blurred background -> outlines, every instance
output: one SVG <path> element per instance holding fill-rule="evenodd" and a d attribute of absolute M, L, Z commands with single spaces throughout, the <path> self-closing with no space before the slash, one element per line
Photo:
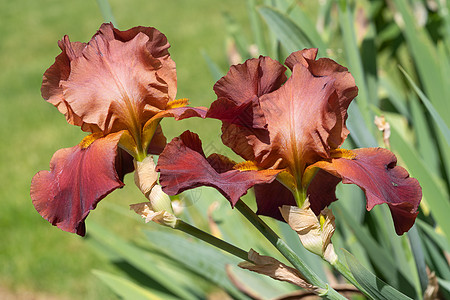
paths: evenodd
<path fill-rule="evenodd" d="M 30 180 L 36 172 L 49 168 L 49 161 L 56 150 L 77 145 L 84 135 L 79 128 L 67 124 L 63 115 L 43 100 L 40 94 L 42 75 L 60 52 L 56 42 L 67 34 L 72 41 L 87 42 L 103 22 L 114 17 L 115 25 L 122 31 L 138 25 L 155 27 L 166 35 L 171 45 L 170 53 L 177 66 L 178 98 L 189 98 L 192 106 L 209 106 L 215 98 L 212 88 L 215 81 L 225 74 L 230 65 L 263 54 L 283 62 L 290 52 L 309 47 L 319 47 L 319 57 L 326 56 L 349 68 L 359 87 L 358 99 L 350 106 L 348 125 L 351 132 L 344 148 L 389 146 L 404 167 L 421 183 L 424 196 L 416 224 L 408 234 L 396 237 L 388 208 L 380 205 L 367 214 L 363 193 L 356 187 L 338 186 L 338 201 L 331 206 L 336 216 L 337 229 L 333 241 L 336 249 L 344 248 L 352 253 L 362 265 L 395 288 L 415 299 L 435 299 L 424 297 L 425 291 L 433 287 L 443 299 L 450 295 L 450 270 L 448 261 L 450 229 L 449 203 L 450 171 L 450 103 L 450 29 L 449 0 L 304 1 L 284 0 L 220 0 L 108 1 L 0 0 L 0 152 L 0 299 L 171 299 L 205 299 L 248 298 L 242 287 L 255 291 L 258 299 L 268 299 L 296 291 L 293 287 L 224 267 L 228 263 L 235 265 L 239 261 L 212 248 L 154 224 L 144 224 L 127 206 L 144 200 L 134 185 L 132 175 L 125 178 L 126 187 L 107 196 L 87 219 L 87 238 L 81 238 L 53 227 L 34 210 L 29 194 Z M 213 189 L 197 189 L 180 198 L 183 209 L 182 218 L 247 250 L 253 248 L 282 260 L 270 245 Z M 162 125 L 168 140 L 188 129 L 200 133 L 206 153 L 218 152 L 242 161 L 220 143 L 220 121 L 190 119 L 178 122 L 166 118 Z M 340 283 L 345 282 L 317 257 L 306 252 L 285 224 L 265 219 L 302 257 L 306 257 L 312 268 L 324 280 Z M 383 116 L 390 125 L 390 135 L 381 133 L 374 124 L 374 116 Z M 254 202 L 250 193 L 243 199 L 254 208 Z M 229 277 L 241 280 L 240 288 L 230 281 Z"/>

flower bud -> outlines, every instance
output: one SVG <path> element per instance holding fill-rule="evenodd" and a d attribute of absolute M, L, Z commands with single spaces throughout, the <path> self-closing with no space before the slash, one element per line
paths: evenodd
<path fill-rule="evenodd" d="M 151 210 L 157 212 L 162 211 L 166 211 L 172 214 L 174 213 L 171 204 L 171 200 L 167 194 L 162 191 L 161 186 L 156 184 L 158 174 L 156 171 L 156 166 L 151 156 L 147 156 L 144 160 L 140 161 L 134 160 L 135 170 L 134 179 L 137 186 L 150 202 Z"/>
<path fill-rule="evenodd" d="M 310 204 L 307 198 L 301 208 L 294 206 L 283 206 L 280 210 L 283 217 L 292 229 L 296 231 L 304 247 L 311 252 L 320 256 L 329 262 L 334 263 L 337 259 L 331 240 L 333 234 L 335 229 L 334 216 L 330 209 L 326 208 L 321 212 L 319 216 L 316 216 L 310 207 Z"/>
<path fill-rule="evenodd" d="M 150 193 L 158 178 L 158 175 L 156 171 L 156 166 L 153 160 L 153 156 L 148 156 L 141 161 L 134 160 L 134 164 L 135 170 L 134 177 L 135 183 L 144 195 L 148 198 L 149 194 Z"/>

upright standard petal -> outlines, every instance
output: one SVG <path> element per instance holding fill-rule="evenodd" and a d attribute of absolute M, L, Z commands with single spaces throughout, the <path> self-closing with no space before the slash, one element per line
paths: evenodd
<path fill-rule="evenodd" d="M 338 96 L 339 106 L 340 110 L 336 112 L 336 119 L 335 126 L 331 130 L 327 142 L 330 147 L 334 149 L 340 147 L 347 136 L 349 132 L 345 125 L 345 122 L 347 118 L 347 109 L 350 103 L 358 94 L 358 88 L 356 87 L 354 78 L 347 69 L 329 58 L 321 58 L 316 61 L 317 49 L 311 48 L 313 49 L 306 49 L 292 53 L 286 60 L 285 64 L 292 70 L 296 64 L 301 64 L 309 69 L 312 75 L 318 77 L 327 76 L 334 79 L 334 87 Z"/>
<path fill-rule="evenodd" d="M 109 41 L 100 35 L 96 35 L 85 48 L 82 56 L 71 62 L 71 73 L 68 80 L 61 83 L 63 87 L 65 100 L 76 114 L 81 116 L 84 122 L 97 125 L 104 133 L 129 128 L 139 128 L 146 119 L 144 115 L 146 105 L 150 103 L 152 108 L 162 102 L 161 108 L 165 108 L 165 104 L 168 100 L 166 84 L 157 80 L 156 73 L 159 61 L 152 57 L 146 47 L 148 36 L 139 33 L 133 40 L 125 43 L 115 40 Z"/>
<path fill-rule="evenodd" d="M 267 121 L 270 135 L 271 152 L 277 154 L 263 156 L 261 163 L 265 165 L 273 165 L 276 161 L 276 157 L 281 157 L 284 161 L 283 166 L 289 167 L 291 172 L 294 176 L 300 176 L 307 165 L 320 159 L 328 157 L 330 148 L 327 142 L 331 129 L 336 125 L 336 115 L 340 113 L 340 106 L 334 83 L 334 79 L 328 76 L 316 77 L 305 67 L 301 64 L 295 64 L 292 75 L 280 89 L 261 97 L 261 106 Z"/>
<path fill-rule="evenodd" d="M 161 64 L 157 72 L 157 76 L 164 81 L 167 85 L 169 99 L 175 99 L 177 91 L 176 64 L 171 58 L 168 49 L 171 47 L 165 35 L 160 32 L 156 28 L 150 27 L 137 26 L 125 31 L 121 31 L 113 27 L 112 24 L 103 24 L 99 30 L 103 34 L 111 39 L 116 39 L 123 42 L 127 42 L 135 38 L 135 36 L 141 33 L 145 34 L 149 39 L 146 44 L 148 50 L 153 57 L 159 60 Z"/>
<path fill-rule="evenodd" d="M 245 63 L 232 66 L 226 76 L 222 77 L 214 86 L 214 90 L 218 98 L 211 106 L 206 117 L 219 119 L 225 122 L 252 128 L 263 129 L 267 127 L 259 103 L 259 97 L 278 89 L 286 80 L 285 72 L 286 68 L 276 61 L 268 57 L 260 57 L 257 59 L 249 59 Z"/>
<path fill-rule="evenodd" d="M 381 148 L 364 148 L 351 151 L 353 157 L 340 157 L 334 158 L 329 161 L 319 161 L 308 168 L 318 167 L 341 179 L 344 184 L 356 184 L 364 191 L 367 199 L 366 210 L 371 210 L 375 205 L 387 203 L 391 211 L 395 227 L 396 233 L 400 235 L 409 230 L 413 224 L 418 213 L 417 211 L 422 195 L 422 191 L 418 182 L 415 178 L 411 178 L 405 169 L 397 165 L 397 160 L 394 154 L 388 150 Z"/>
<path fill-rule="evenodd" d="M 82 143 L 74 147 L 58 150 L 54 155 L 50 163 L 50 171 L 40 171 L 32 179 L 30 196 L 37 211 L 48 221 L 62 230 L 85 236 L 85 220 L 91 210 L 95 209 L 97 203 L 114 190 L 124 185 L 116 171 L 116 162 L 117 146 L 121 133 L 115 133 L 94 141 L 88 146 Z"/>
<path fill-rule="evenodd" d="M 87 44 L 78 42 L 70 42 L 68 36 L 64 36 L 62 40 L 57 43 L 62 51 L 55 59 L 55 63 L 48 69 L 46 71 L 43 76 L 43 82 L 41 88 L 42 97 L 47 101 L 55 106 L 59 111 L 65 115 L 68 123 L 73 125 L 82 126 L 83 122 L 79 116 L 75 114 L 64 98 L 63 89 L 59 83 L 68 79 L 71 71 L 70 66 L 71 61 L 82 55 L 82 51 Z"/>
<path fill-rule="evenodd" d="M 156 113 L 165 109 L 168 101 L 175 98 L 176 90 L 176 74 L 175 65 L 167 50 L 170 46 L 165 36 L 156 29 L 148 27 L 136 27 L 124 32 L 117 30 L 110 24 L 103 24 L 100 29 L 87 44 L 70 42 L 67 35 L 59 44 L 63 52 L 56 58 L 55 64 L 50 67 L 44 75 L 42 90 L 43 97 L 57 107 L 65 115 L 68 123 L 81 126 L 83 130 L 94 132 L 101 131 L 105 133 L 116 132 L 128 127 L 134 136 L 143 124 Z"/>
<path fill-rule="evenodd" d="M 166 193 L 170 195 L 178 194 L 186 190 L 202 186 L 208 186 L 216 188 L 234 206 L 241 196 L 245 195 L 247 190 L 256 184 L 272 182 L 281 170 L 247 170 L 243 171 L 232 169 L 233 163 L 222 156 L 212 155 L 207 159 L 203 152 L 201 142 L 197 135 L 189 131 L 185 131 L 181 136 L 172 140 L 167 146 L 158 159 L 157 171 L 161 172 L 160 179 L 160 183 Z"/>

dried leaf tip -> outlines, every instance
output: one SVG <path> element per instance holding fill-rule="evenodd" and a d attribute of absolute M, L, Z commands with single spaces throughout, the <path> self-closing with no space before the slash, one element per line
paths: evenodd
<path fill-rule="evenodd" d="M 319 289 L 306 281 L 299 271 L 293 268 L 286 265 L 272 257 L 259 255 L 257 252 L 251 249 L 248 254 L 248 258 L 254 263 L 248 262 L 243 262 L 239 263 L 238 267 L 245 269 L 261 274 L 265 275 L 277 280 L 291 283 L 305 289 L 310 290 L 316 293 Z"/>
<path fill-rule="evenodd" d="M 178 222 L 178 218 L 174 215 L 164 210 L 162 211 L 154 211 L 151 206 L 151 202 L 144 202 L 130 205 L 130 209 L 134 210 L 138 214 L 144 218 L 146 223 L 152 221 L 161 225 L 167 226 L 175 229 Z"/>

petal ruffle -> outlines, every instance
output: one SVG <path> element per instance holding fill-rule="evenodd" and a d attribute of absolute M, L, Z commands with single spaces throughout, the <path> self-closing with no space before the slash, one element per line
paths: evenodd
<path fill-rule="evenodd" d="M 286 80 L 285 72 L 286 68 L 276 61 L 268 57 L 260 57 L 257 59 L 249 59 L 245 63 L 232 66 L 226 76 L 222 77 L 214 86 L 214 90 L 218 98 L 211 106 L 206 117 L 215 118 L 230 123 L 252 128 L 263 129 L 267 127 L 263 114 L 259 105 L 259 97 L 278 89 Z"/>
<path fill-rule="evenodd" d="M 334 86 L 334 79 L 328 76 L 316 77 L 305 67 L 301 64 L 295 64 L 292 75 L 282 87 L 275 91 L 261 97 L 260 102 L 267 122 L 270 135 L 271 151 L 277 155 L 265 155 L 260 163 L 266 165 L 271 165 L 275 163 L 274 159 L 281 157 L 290 167 L 292 174 L 301 174 L 306 166 L 322 158 L 328 158 L 330 147 L 327 142 L 331 129 L 335 126 L 337 117 L 340 113 L 339 101 Z"/>
<path fill-rule="evenodd" d="M 222 77 L 214 86 L 214 90 L 218 98 L 225 98 L 230 100 L 237 104 L 241 104 L 255 97 L 259 97 L 263 95 L 271 92 L 279 88 L 286 80 L 285 72 L 286 68 L 278 62 L 268 57 L 261 56 L 257 59 L 248 59 L 245 63 L 232 66 L 226 76 Z"/>
<path fill-rule="evenodd" d="M 144 34 L 140 33 L 132 40 L 125 43 L 115 40 L 109 40 L 100 34 L 96 34 L 83 51 L 83 56 L 77 58 L 71 62 L 71 73 L 67 81 L 61 82 L 64 92 L 65 100 L 74 112 L 81 117 L 84 122 L 97 125 L 104 133 L 129 128 L 136 128 L 145 121 L 145 106 L 149 104 L 153 107 L 164 108 L 168 98 L 166 84 L 158 80 L 156 72 L 160 65 L 159 60 L 153 58 L 147 49 L 146 44 L 149 38 Z"/>
<path fill-rule="evenodd" d="M 56 58 L 55 64 L 50 67 L 44 75 L 42 90 L 43 97 L 56 106 L 65 115 L 68 122 L 72 124 L 81 126 L 83 130 L 92 132 L 101 131 L 107 133 L 124 129 L 138 130 L 150 118 L 157 112 L 166 108 L 167 102 L 175 97 L 176 91 L 176 75 L 175 64 L 166 50 L 170 47 L 165 36 L 156 29 L 148 27 L 136 27 L 124 32 L 117 30 L 110 24 L 103 24 L 88 44 L 70 42 L 67 35 L 59 44 L 63 52 Z"/>
<path fill-rule="evenodd" d="M 225 122 L 222 125 L 222 142 L 230 148 L 237 154 L 246 160 L 261 161 L 264 156 L 270 152 L 270 138 L 267 130 L 259 129 L 253 129 Z M 272 166 L 265 166 L 261 165 L 261 168 L 268 168 Z"/>
<path fill-rule="evenodd" d="M 260 171 L 254 170 L 242 171 L 229 169 L 232 165 L 229 161 L 225 161 L 223 156 L 212 155 L 207 159 L 203 152 L 201 142 L 198 135 L 186 130 L 180 137 L 175 138 L 168 144 L 158 160 L 157 171 L 161 172 L 160 179 L 160 183 L 166 193 L 170 195 L 178 194 L 186 190 L 202 186 L 208 186 L 216 188 L 234 206 L 241 196 L 245 195 L 247 190 L 256 184 L 267 183 L 272 182 L 281 170 L 266 170 Z"/>
<path fill-rule="evenodd" d="M 125 31 L 121 31 L 115 28 L 110 24 L 103 24 L 99 31 L 106 35 L 112 30 L 114 35 L 113 39 L 119 40 L 123 42 L 127 42 L 131 40 L 140 33 L 147 35 L 149 39 L 146 45 L 148 50 L 154 58 L 158 59 L 162 63 L 158 71 L 157 74 L 167 84 L 169 99 L 175 99 L 177 90 L 176 66 L 174 61 L 172 60 L 168 51 L 170 45 L 165 35 L 160 32 L 156 28 L 150 27 L 137 26 Z"/>
<path fill-rule="evenodd" d="M 333 158 L 330 162 L 322 161 L 313 164 L 310 168 L 317 167 L 322 169 L 341 179 L 344 184 L 356 184 L 364 191 L 367 199 L 366 210 L 371 210 L 375 205 L 387 203 L 391 211 L 395 227 L 396 233 L 400 235 L 409 230 L 413 224 L 418 213 L 417 211 L 422 195 L 422 190 L 417 180 L 410 177 L 407 171 L 403 168 L 397 165 L 397 160 L 394 154 L 388 150 L 380 148 L 364 148 L 350 151 L 356 156 L 352 159 L 342 158 Z"/>
<path fill-rule="evenodd" d="M 306 67 L 307 67 L 311 74 L 317 77 L 327 76 L 334 79 L 334 87 L 338 96 L 338 105 L 339 109 L 335 110 L 335 117 L 336 119 L 334 127 L 331 128 L 327 141 L 328 145 L 333 149 L 340 147 L 347 136 L 349 132 L 345 125 L 345 122 L 347 118 L 347 109 L 352 100 L 357 96 L 358 92 L 353 76 L 348 71 L 348 69 L 340 65 L 334 61 L 328 58 L 321 58 L 317 60 L 316 59 L 318 49 L 313 48 L 309 49 L 306 49 L 292 53 L 286 60 L 285 63 L 292 71 L 296 64 L 301 64 Z"/>
<path fill-rule="evenodd" d="M 124 185 L 116 171 L 116 160 L 117 146 L 121 133 L 116 133 L 96 140 L 85 149 L 80 145 L 70 148 L 58 150 L 54 155 L 50 163 L 50 171 L 40 171 L 32 179 L 30 196 L 37 211 L 48 221 L 62 230 L 85 236 L 85 220 L 91 210 L 95 209 L 97 203 L 114 190 Z M 128 172 L 125 166 L 121 169 L 121 173 Z"/>
<path fill-rule="evenodd" d="M 55 59 L 55 63 L 48 69 L 46 71 L 43 76 L 43 82 L 41 88 L 42 97 L 47 101 L 55 106 L 59 111 L 65 115 L 68 123 L 77 126 L 82 126 L 83 122 L 80 116 L 76 115 L 68 104 L 64 99 L 63 93 L 63 89 L 59 82 L 68 80 L 71 71 L 70 66 L 71 61 L 82 55 L 82 52 L 86 45 L 86 43 L 74 42 L 70 42 L 68 36 L 64 36 L 62 40 L 57 43 L 62 51 Z M 85 125 L 88 129 L 90 127 Z M 91 130 L 92 133 L 95 130 Z"/>

